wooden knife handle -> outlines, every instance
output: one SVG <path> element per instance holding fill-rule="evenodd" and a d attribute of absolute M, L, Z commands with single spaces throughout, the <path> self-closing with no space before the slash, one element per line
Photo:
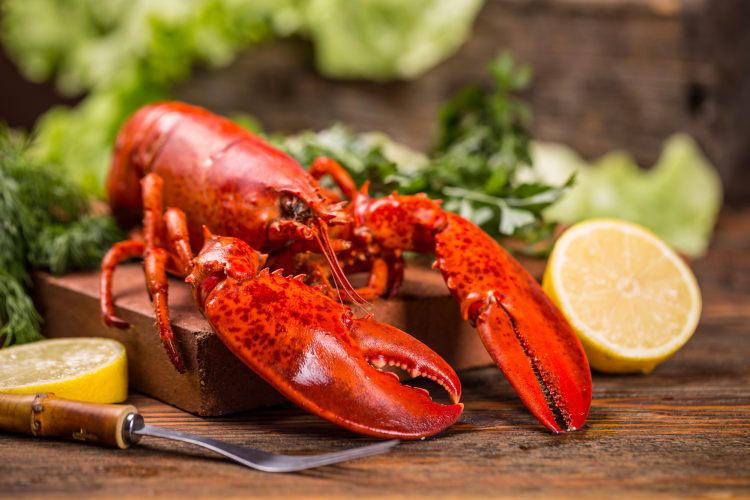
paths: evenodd
<path fill-rule="evenodd" d="M 137 414 L 137 409 L 131 405 L 115 405 L 75 401 L 57 397 L 52 393 L 44 393 L 23 395 L 0 393 L 0 430 L 29 434 L 35 436 L 49 436 L 64 437 L 96 442 L 124 449 L 132 444 L 122 435 L 126 417 L 130 414 Z"/>

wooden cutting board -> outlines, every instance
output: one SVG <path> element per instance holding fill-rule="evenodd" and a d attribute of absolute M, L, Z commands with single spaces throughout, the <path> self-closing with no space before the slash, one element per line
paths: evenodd
<path fill-rule="evenodd" d="M 43 332 L 46 337 L 103 337 L 115 339 L 124 344 L 127 350 L 130 387 L 199 416 L 215 416 L 285 403 L 286 399 L 237 359 L 220 341 L 196 307 L 188 286 L 181 280 L 169 277 L 169 308 L 176 338 L 186 370 L 181 376 L 172 365 L 159 341 L 153 308 L 146 287 L 142 264 L 133 263 L 120 266 L 115 273 L 113 288 L 117 314 L 133 326 L 128 330 L 107 327 L 101 321 L 99 311 L 99 271 L 76 272 L 58 278 L 39 272 L 35 278 L 35 299 L 45 319 Z M 411 334 L 435 350 L 457 371 L 493 364 L 474 328 L 462 320 L 458 306 L 451 297 L 439 273 L 428 268 L 416 266 L 406 268 L 403 286 L 398 296 L 389 300 L 377 299 L 370 310 L 378 320 L 391 324 Z M 355 276 L 351 278 L 355 285 L 365 276 Z M 540 275 L 542 270 L 538 263 L 534 273 Z"/>

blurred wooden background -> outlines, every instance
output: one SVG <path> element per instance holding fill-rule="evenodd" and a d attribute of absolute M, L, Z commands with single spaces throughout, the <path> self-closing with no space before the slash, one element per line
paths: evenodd
<path fill-rule="evenodd" d="M 471 38 L 455 55 L 416 81 L 383 84 L 326 80 L 314 71 L 312 45 L 299 39 L 274 42 L 243 54 L 233 65 L 220 71 L 200 72 L 176 90 L 177 97 L 225 113 L 243 111 L 256 115 L 269 131 L 292 132 L 307 128 L 320 129 L 340 120 L 361 131 L 380 130 L 417 149 L 428 150 L 433 137 L 436 112 L 442 102 L 467 83 L 490 83 L 484 66 L 503 49 L 510 49 L 519 61 L 534 68 L 534 81 L 526 96 L 534 112 L 533 137 L 566 143 L 590 160 L 619 147 L 630 151 L 644 168 L 653 165 L 666 138 L 679 130 L 693 133 L 721 173 L 730 202 L 750 202 L 750 3 L 746 0 L 488 0 L 477 18 Z"/>
<path fill-rule="evenodd" d="M 487 0 L 469 40 L 455 55 L 414 82 L 379 83 L 329 80 L 315 73 L 311 43 L 297 38 L 272 42 L 242 54 L 230 67 L 216 71 L 197 70 L 192 79 L 176 88 L 175 97 L 227 114 L 242 110 L 257 116 L 269 131 L 295 132 L 305 128 L 320 129 L 340 120 L 360 131 L 380 130 L 415 148 L 428 151 L 433 137 L 436 112 L 442 102 L 467 83 L 490 84 L 484 65 L 500 51 L 509 48 L 520 62 L 532 66 L 535 80 L 525 96 L 532 105 L 535 118 L 532 131 L 535 138 L 566 143 L 590 160 L 617 148 L 629 150 L 643 167 L 650 167 L 658 157 L 664 139 L 679 130 L 693 134 L 719 170 L 727 190 L 727 201 L 732 204 L 750 204 L 750 3 L 746 0 Z M 33 86 L 29 99 L 25 97 L 11 66 L 4 59 L 0 65 L 0 117 L 27 128 L 49 99 L 50 87 Z"/>

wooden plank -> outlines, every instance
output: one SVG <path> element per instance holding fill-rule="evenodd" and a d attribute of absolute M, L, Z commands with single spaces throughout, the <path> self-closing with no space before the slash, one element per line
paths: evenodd
<path fill-rule="evenodd" d="M 649 375 L 614 376 L 594 374 L 593 404 L 585 431 L 558 436 L 550 435 L 529 413 L 496 368 L 476 369 L 460 373 L 466 408 L 459 422 L 442 435 L 422 441 L 399 444 L 390 454 L 298 473 L 277 475 L 252 471 L 186 445 L 145 438 L 142 444 L 127 450 L 111 450 L 92 444 L 0 434 L 0 497 L 7 498 L 203 498 L 489 498 L 623 499 L 634 498 L 750 498 L 750 330 L 750 210 L 723 212 L 709 256 L 694 264 L 706 305 L 698 330 L 686 346 Z M 343 449 L 375 441 L 344 431 L 291 406 L 260 410 L 227 417 L 199 418 L 134 392 L 128 401 L 137 406 L 151 424 L 213 437 L 237 444 L 286 453 L 313 453 Z M 729 300 L 736 306 L 731 314 L 721 314 Z"/>

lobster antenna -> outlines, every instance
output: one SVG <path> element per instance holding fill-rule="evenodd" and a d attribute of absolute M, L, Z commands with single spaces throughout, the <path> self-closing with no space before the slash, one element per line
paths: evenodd
<path fill-rule="evenodd" d="M 340 266 L 340 264 L 331 245 L 327 230 L 327 226 L 320 220 L 316 238 L 331 269 L 334 281 L 338 280 L 342 288 L 352 302 L 361 308 L 366 311 L 361 303 L 371 304 L 365 300 L 357 293 L 349 282 Z"/>
<path fill-rule="evenodd" d="M 346 287 L 341 279 L 341 276 L 337 273 L 336 264 L 329 254 L 329 249 L 320 238 L 316 236 L 316 238 L 321 246 L 322 252 L 331 270 L 332 274 L 333 282 L 339 296 L 339 300 L 341 301 L 341 296 L 339 292 L 338 284 L 341 283 L 341 287 L 348 296 L 353 303 L 358 304 L 358 302 L 355 298 L 349 291 Z M 343 307 L 343 301 L 342 304 Z"/>
<path fill-rule="evenodd" d="M 343 309 L 345 306 L 343 303 L 343 299 L 341 298 L 341 294 L 339 290 L 339 286 L 338 281 L 333 275 L 332 278 L 333 285 L 336 290 L 337 294 L 336 294 Z"/>
<path fill-rule="evenodd" d="M 343 308 L 345 307 L 342 300 L 341 295 L 339 288 L 338 278 L 333 270 L 334 266 L 328 253 L 327 248 L 321 240 L 318 234 L 315 233 L 316 240 L 321 248 L 323 254 L 331 270 L 332 274 L 332 279 L 333 285 L 336 290 L 336 294 L 339 301 Z"/>
<path fill-rule="evenodd" d="M 350 297 L 354 296 L 353 301 L 354 303 L 366 312 L 369 312 L 361 305 L 364 303 L 370 306 L 373 306 L 358 294 L 346 277 L 335 254 L 329 239 L 326 239 L 325 242 L 328 246 L 329 252 L 333 260 L 336 267 L 339 278 L 342 282 L 342 286 Z"/>

